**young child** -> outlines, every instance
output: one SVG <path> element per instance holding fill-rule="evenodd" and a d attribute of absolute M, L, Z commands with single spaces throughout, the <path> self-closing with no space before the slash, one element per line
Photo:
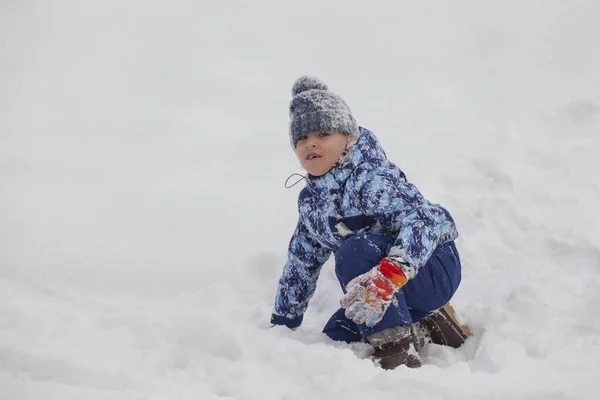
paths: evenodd
<path fill-rule="evenodd" d="M 340 302 L 342 308 L 334 314 L 324 328 L 324 333 L 334 340 L 350 342 L 367 341 L 375 348 L 373 357 L 385 370 L 399 366 L 418 367 L 422 364 L 415 349 L 428 342 L 458 347 L 464 342 L 469 333 L 454 320 L 451 308 L 446 307 L 461 281 L 461 265 L 454 241 L 458 235 L 453 219 L 446 209 L 425 199 L 416 187 L 408 182 L 403 172 L 389 160 L 373 133 L 357 125 L 346 102 L 316 78 L 305 76 L 294 82 L 290 107 L 290 141 L 303 168 L 308 172 L 306 186 L 298 196 L 299 219 L 289 246 L 288 259 L 279 282 L 271 323 L 296 329 L 301 323 L 308 303 L 314 292 L 321 267 L 333 251 L 335 258 L 335 271 L 344 294 Z"/>

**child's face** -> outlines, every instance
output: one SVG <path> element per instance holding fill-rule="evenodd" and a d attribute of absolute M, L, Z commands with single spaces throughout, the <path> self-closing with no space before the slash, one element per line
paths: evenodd
<path fill-rule="evenodd" d="M 310 174 L 317 177 L 326 174 L 337 162 L 342 154 L 347 148 L 349 135 L 344 133 L 334 132 L 312 132 L 300 138 L 296 144 L 296 153 L 303 168 Z"/>

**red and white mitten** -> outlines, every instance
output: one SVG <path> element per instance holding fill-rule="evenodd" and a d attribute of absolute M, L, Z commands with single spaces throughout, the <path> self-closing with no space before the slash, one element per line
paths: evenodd
<path fill-rule="evenodd" d="M 384 257 L 377 265 L 367 272 L 356 277 L 346 285 L 347 292 L 340 301 L 341 307 L 345 309 L 345 316 L 358 324 L 366 324 L 369 328 L 381 321 L 391 302 L 394 295 L 408 280 L 405 274 L 396 262 Z"/>

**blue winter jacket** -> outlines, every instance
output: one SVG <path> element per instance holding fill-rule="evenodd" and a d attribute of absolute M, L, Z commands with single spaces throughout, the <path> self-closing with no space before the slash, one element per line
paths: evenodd
<path fill-rule="evenodd" d="M 358 140 L 328 173 L 320 177 L 308 177 L 306 186 L 300 193 L 298 202 L 299 218 L 294 234 L 289 244 L 288 259 L 279 282 L 271 323 L 296 327 L 300 325 L 309 301 L 314 292 L 321 267 L 348 236 L 366 232 L 387 236 L 396 240 L 387 257 L 402 259 L 409 265 L 404 270 L 410 280 L 428 260 L 438 245 L 455 239 L 458 235 L 453 219 L 444 208 L 425 199 L 416 187 L 408 182 L 403 172 L 389 160 L 374 134 L 365 128 L 360 128 L 360 135 Z"/>

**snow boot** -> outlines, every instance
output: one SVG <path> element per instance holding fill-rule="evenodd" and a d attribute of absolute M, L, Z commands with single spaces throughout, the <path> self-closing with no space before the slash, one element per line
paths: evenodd
<path fill-rule="evenodd" d="M 471 334 L 468 328 L 460 324 L 456 319 L 452 306 L 448 303 L 443 307 L 420 321 L 412 325 L 413 336 L 415 336 L 416 348 L 419 349 L 427 343 L 432 343 L 457 348 L 461 346 Z"/>
<path fill-rule="evenodd" d="M 380 365 L 384 370 L 391 370 L 401 365 L 405 365 L 410 368 L 416 368 L 421 367 L 421 360 L 415 348 L 414 341 L 414 337 L 410 327 L 397 326 L 374 334 L 367 337 L 367 341 L 373 346 L 375 350 L 371 358 Z"/>

